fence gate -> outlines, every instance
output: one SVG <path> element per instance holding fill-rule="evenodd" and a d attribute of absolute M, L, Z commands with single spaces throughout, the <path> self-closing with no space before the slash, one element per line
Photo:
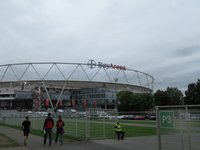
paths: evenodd
<path fill-rule="evenodd" d="M 200 150 L 200 143 L 199 145 L 200 139 L 200 105 L 182 105 L 178 106 L 157 106 L 156 108 L 157 120 L 157 132 L 158 146 L 158 150 Z"/>
<path fill-rule="evenodd" d="M 87 139 L 97 139 L 106 138 L 110 138 L 114 137 L 114 125 L 118 119 L 118 114 L 117 110 L 112 110 L 114 109 L 108 110 L 109 109 L 104 110 L 99 108 L 89 108 L 87 112 L 87 129 L 86 127 L 87 133 Z"/>

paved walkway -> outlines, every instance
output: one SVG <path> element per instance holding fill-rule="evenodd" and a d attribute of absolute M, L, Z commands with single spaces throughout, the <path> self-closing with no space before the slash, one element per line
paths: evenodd
<path fill-rule="evenodd" d="M 39 150 L 37 149 L 44 150 L 51 150 L 55 149 L 64 150 L 68 149 L 69 150 L 103 150 L 107 149 L 112 150 L 157 150 L 156 137 L 154 136 L 142 137 L 132 138 L 128 138 L 124 140 L 120 141 L 113 139 L 94 140 L 78 142 L 64 142 L 63 147 L 59 144 L 55 145 L 53 141 L 51 146 L 45 145 L 47 146 L 43 146 L 43 138 L 35 135 L 30 134 L 27 148 L 23 146 L 23 135 L 22 131 L 15 129 L 2 126 L 0 126 L 0 133 L 2 133 L 13 139 L 22 146 L 15 148 L 0 148 L 0 150 Z"/>

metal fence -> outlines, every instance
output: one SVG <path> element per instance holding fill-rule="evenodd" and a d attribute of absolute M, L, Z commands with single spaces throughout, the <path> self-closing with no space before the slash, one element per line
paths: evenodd
<path fill-rule="evenodd" d="M 118 114 L 117 110 L 109 109 L 111 110 L 107 109 L 102 111 L 101 109 L 89 109 L 88 112 L 87 124 L 88 124 L 87 128 L 88 132 L 88 138 L 92 139 L 107 138 L 113 138 L 114 136 L 114 126 L 113 122 L 116 122 L 118 119 Z"/>
<path fill-rule="evenodd" d="M 158 146 L 158 150 L 199 150 L 200 148 L 199 142 L 200 140 L 200 105 L 183 105 L 179 106 L 157 106 L 156 108 L 157 122 L 157 128 Z"/>
<path fill-rule="evenodd" d="M 59 115 L 62 115 L 65 125 L 64 127 L 65 131 L 65 135 L 68 136 L 77 138 L 82 139 L 93 139 L 110 138 L 115 137 L 114 132 L 114 123 L 118 118 L 118 112 L 115 110 L 104 110 L 96 108 L 97 109 L 87 109 L 87 111 L 83 112 L 78 112 L 74 110 L 73 111 L 69 110 L 65 110 L 64 112 L 60 112 L 56 113 L 52 112 L 52 115 L 54 119 L 54 123 L 57 120 Z M 47 115 L 47 112 L 21 112 L 13 110 L 12 111 L 8 111 L 4 110 L 5 111 L 0 111 L 0 123 L 14 126 L 21 127 L 22 123 L 26 116 L 29 116 L 31 123 L 31 128 L 33 129 L 42 131 L 43 127 L 44 121 Z M 56 130 L 54 126 L 54 134 Z"/>

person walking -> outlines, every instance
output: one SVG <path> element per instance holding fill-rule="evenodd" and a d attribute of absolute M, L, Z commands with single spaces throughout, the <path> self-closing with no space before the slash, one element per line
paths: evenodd
<path fill-rule="evenodd" d="M 62 116 L 59 116 L 59 117 L 56 123 L 57 130 L 56 131 L 56 137 L 55 142 L 57 145 L 58 138 L 60 135 L 60 139 L 61 145 L 63 145 L 63 141 L 64 127 L 63 129 L 64 125 L 64 121 L 62 120 Z"/>
<path fill-rule="evenodd" d="M 117 135 L 118 140 L 121 140 L 119 139 L 124 140 L 124 136 L 125 132 L 121 130 L 123 129 L 122 128 L 119 122 L 117 122 L 114 127 L 115 127 L 115 132 Z"/>
<path fill-rule="evenodd" d="M 27 146 L 27 142 L 29 133 L 30 131 L 31 125 L 31 121 L 30 121 L 28 116 L 26 116 L 24 121 L 22 123 L 22 127 L 24 135 L 24 145 Z"/>
<path fill-rule="evenodd" d="M 48 113 L 48 115 L 45 120 L 43 128 L 44 132 L 44 139 L 43 144 L 45 145 L 46 144 L 47 134 L 49 137 L 49 146 L 51 146 L 52 138 L 52 130 L 54 126 L 54 121 L 52 117 L 51 118 L 51 113 Z"/>

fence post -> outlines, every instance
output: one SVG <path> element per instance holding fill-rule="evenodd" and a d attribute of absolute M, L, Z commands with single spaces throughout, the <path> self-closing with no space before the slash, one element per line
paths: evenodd
<path fill-rule="evenodd" d="M 75 129 L 76 127 L 75 132 L 77 138 L 78 134 L 78 130 L 77 132 L 78 128 L 77 124 L 78 126 L 77 121 L 77 113 L 76 111 L 75 122 Z"/>
<path fill-rule="evenodd" d="M 91 110 L 89 109 L 87 109 L 87 112 L 88 116 L 87 114 L 88 120 L 87 124 L 88 126 L 88 138 L 91 138 L 91 127 L 90 129 L 91 117 L 90 119 L 91 115 Z"/>
<path fill-rule="evenodd" d="M 88 134 L 87 136 L 88 128 L 88 117 L 87 108 L 86 111 L 86 118 L 85 125 L 86 123 L 85 127 L 86 125 L 86 129 L 85 132 L 86 130 L 85 135 L 87 141 L 88 139 Z"/>
<path fill-rule="evenodd" d="M 184 150 L 184 141 L 183 130 L 183 126 L 181 121 L 180 131 L 181 139 L 182 150 Z M 179 116 L 178 119 L 181 119 L 181 110 L 179 108 L 179 113 L 178 111 Z"/>
<path fill-rule="evenodd" d="M 105 139 L 106 136 L 105 123 L 105 115 L 103 118 L 103 135 Z"/>
<path fill-rule="evenodd" d="M 156 106 L 156 114 L 157 128 L 157 138 L 158 150 L 162 150 L 161 143 L 160 129 L 160 119 L 159 112 L 159 108 L 160 107 Z"/>
<path fill-rule="evenodd" d="M 189 150 L 191 150 L 191 143 L 190 130 L 190 124 L 188 127 L 188 121 L 187 124 L 187 128 L 188 132 L 187 130 L 188 138 L 188 140 Z M 185 108 L 186 108 L 186 112 L 187 118 L 186 119 L 190 120 L 190 114 L 188 112 L 188 105 L 186 105 Z"/>

